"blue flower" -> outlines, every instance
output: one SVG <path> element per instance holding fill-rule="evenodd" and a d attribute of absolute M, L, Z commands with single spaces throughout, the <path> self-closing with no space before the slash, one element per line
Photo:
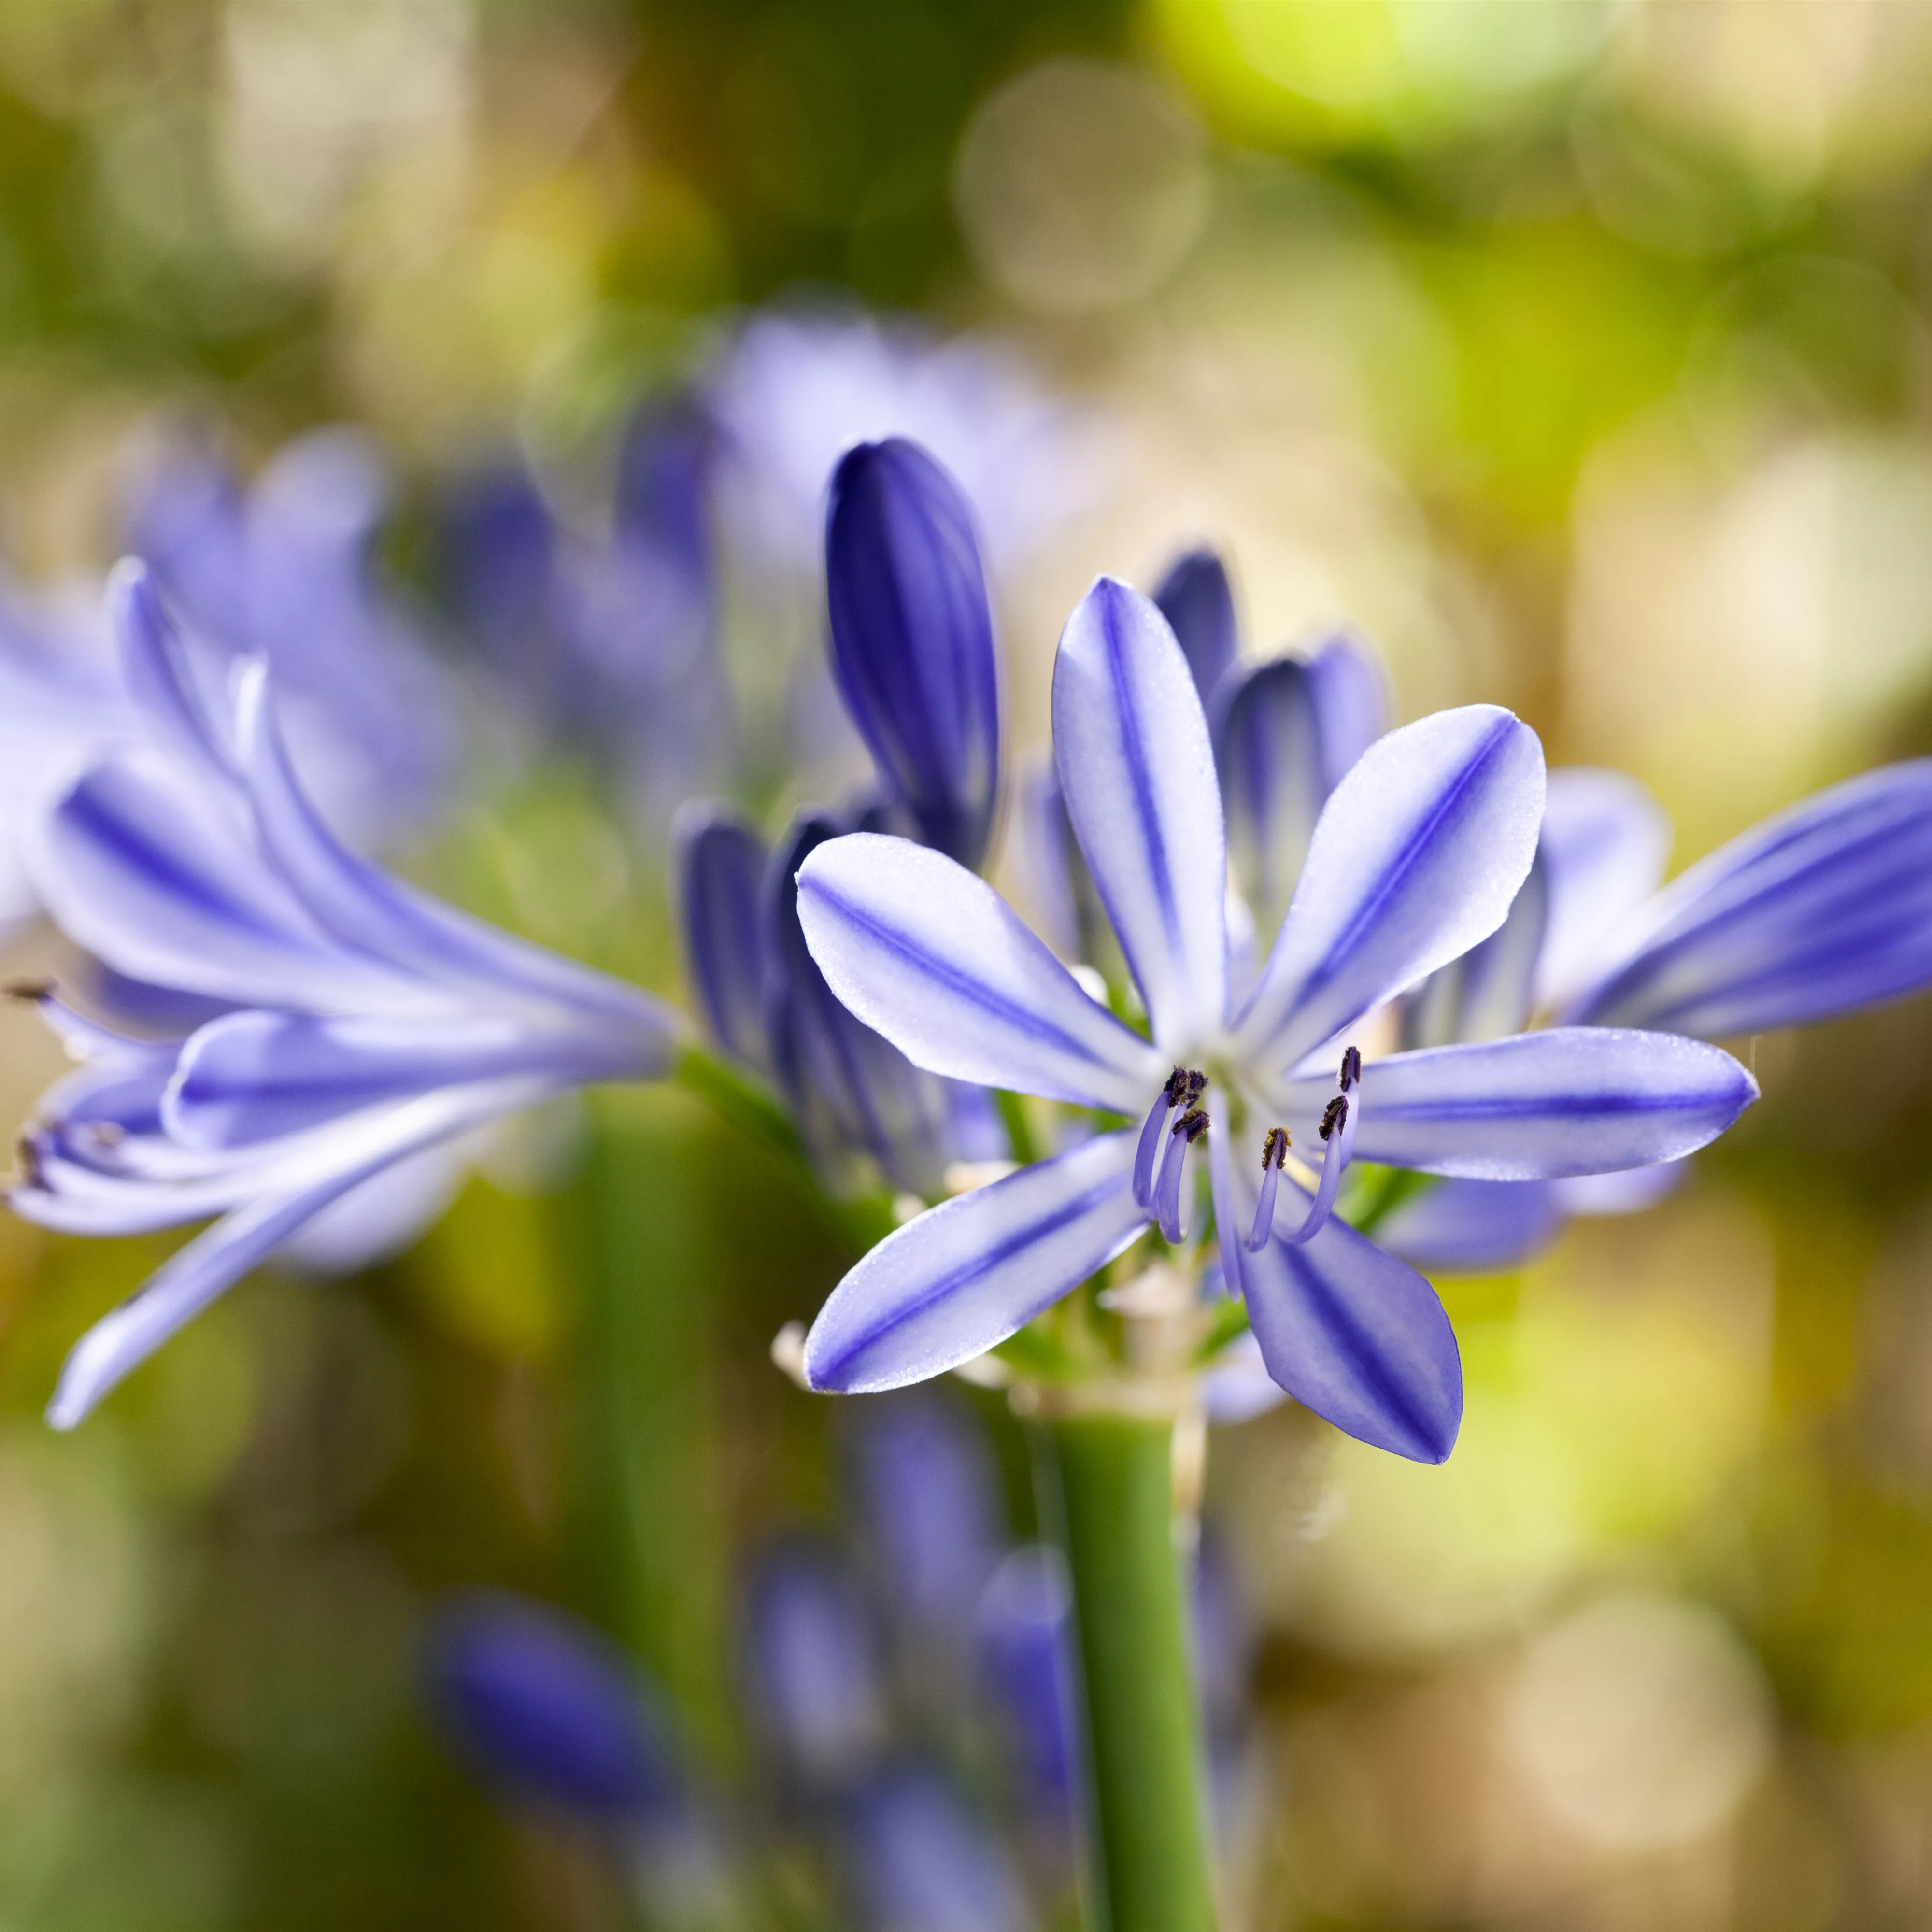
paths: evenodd
<path fill-rule="evenodd" d="M 1072 1620 L 1072 1589 L 1064 1556 L 1049 1544 L 1029 1544 L 1008 1554 L 988 1583 L 977 1612 L 982 1673 L 1004 1711 L 1029 1802 L 1063 1823 L 1070 1819 L 1080 1771 L 1077 1673 Z"/>
<path fill-rule="evenodd" d="M 718 647 L 716 581 L 710 516 L 712 430 L 689 403 L 670 399 L 640 411 L 628 425 L 620 448 L 608 536 L 592 539 L 559 521 L 526 469 L 515 463 L 473 476 L 453 494 L 443 532 L 446 574 L 466 628 L 483 644 L 527 724 L 542 738 L 586 752 L 618 773 L 639 823 L 660 832 L 679 802 L 700 785 L 715 782 L 734 748 L 734 704 Z"/>
<path fill-rule="evenodd" d="M 1568 1026 L 1636 1026 L 1709 1040 L 1814 1023 L 1908 994 L 1932 982 L 1932 760 L 1885 767 L 1823 790 L 1750 829 L 1656 892 L 1669 842 L 1668 822 L 1642 787 L 1620 774 L 1586 768 L 1554 772 L 1537 866 L 1500 932 L 1466 958 L 1444 968 L 1408 1002 L 1404 1030 L 1412 1040 L 1469 1040 L 1521 1028 L 1535 1010 L 1552 1011 Z M 1413 1259 L 1441 1268 L 1512 1266 L 1548 1242 L 1569 1214 L 1630 1211 L 1649 1204 L 1682 1176 L 1678 1167 L 1546 1182 L 1443 1184 L 1398 1210 L 1383 1229 L 1388 1244 Z"/>
<path fill-rule="evenodd" d="M 1170 1244 L 1185 1240 L 1192 1150 L 1204 1144 L 1223 1269 L 1240 1286 L 1270 1373 L 1308 1406 L 1363 1439 L 1426 1460 L 1448 1454 L 1460 1420 L 1460 1372 L 1453 1333 L 1428 1283 L 1332 1213 L 1342 1172 L 1353 1156 L 1433 1173 L 1519 1179 L 1620 1169 L 1676 1157 L 1720 1133 L 1756 1094 L 1744 1070 L 1713 1047 L 1624 1029 L 1573 1028 L 1391 1057 L 1365 1068 L 1348 1035 L 1366 1013 L 1496 930 L 1531 866 L 1544 807 L 1543 754 L 1534 735 L 1504 710 L 1481 706 L 1437 715 L 1380 739 L 1336 789 L 1322 814 L 1290 910 L 1252 994 L 1238 1003 L 1228 982 L 1224 821 L 1206 717 L 1174 634 L 1148 601 L 1103 578 L 1077 608 L 1061 639 L 1052 686 L 1054 748 L 1070 819 L 1150 1017 L 1144 1038 L 1093 999 L 990 887 L 949 859 L 903 840 L 862 833 L 826 842 L 806 859 L 798 878 L 800 915 L 812 955 L 838 998 L 919 1065 L 938 1074 L 1125 1117 L 1129 1124 L 929 1211 L 890 1236 L 845 1276 L 808 1336 L 804 1367 L 814 1386 L 847 1392 L 890 1388 L 946 1372 L 1000 1342 L 1159 1225 Z M 1283 1175 L 1288 1145 L 1321 1166 Z"/>
<path fill-rule="evenodd" d="M 590 1628 L 559 1610 L 497 1592 L 476 1592 L 453 1600 L 440 1616 L 424 1646 L 424 1669 L 428 1700 L 447 1737 L 478 1774 L 512 1799 L 607 1825 L 639 1825 L 677 1806 L 682 1792 L 669 1726 L 628 1659 Z"/>
<path fill-rule="evenodd" d="M 243 668 L 226 708 L 208 706 L 147 572 L 130 563 L 110 580 L 110 605 L 127 687 L 146 720 L 147 736 L 106 755 L 69 786 L 36 830 L 31 860 L 39 895 L 68 937 L 136 988 L 161 989 L 181 1020 L 170 1037 L 148 1038 L 85 1017 L 46 993 L 42 1006 L 82 1066 L 48 1093 L 22 1138 L 14 1210 L 41 1225 L 92 1234 L 133 1232 L 220 1216 L 76 1346 L 49 1409 L 56 1426 L 70 1426 L 181 1326 L 334 1202 L 420 1151 L 586 1082 L 658 1077 L 670 1068 L 682 1036 L 677 1016 L 642 992 L 495 932 L 428 898 L 344 849 L 324 827 L 292 776 L 259 662 Z"/>
<path fill-rule="evenodd" d="M 886 1748 L 890 1724 L 878 1630 L 856 1572 L 834 1545 L 795 1537 L 778 1543 L 764 1553 L 752 1578 L 743 1612 L 743 1647 L 748 1702 L 781 1770 L 805 1791 L 822 1793 L 846 1788 L 871 1770 Z"/>
<path fill-rule="evenodd" d="M 458 746 L 453 693 L 414 619 L 375 575 L 370 551 L 387 503 L 388 478 L 370 439 L 339 428 L 313 433 L 286 446 L 245 490 L 227 466 L 202 449 L 173 448 L 136 481 L 128 515 L 128 543 L 154 570 L 217 688 L 232 665 L 261 658 L 272 672 L 298 768 L 332 826 L 359 843 L 371 843 L 440 806 L 454 772 Z"/>
<path fill-rule="evenodd" d="M 918 446 L 896 439 L 849 449 L 832 472 L 825 541 L 832 668 L 846 706 L 891 793 L 925 843 L 975 868 L 986 856 L 997 805 L 1000 726 L 997 660 L 985 580 L 968 505 L 952 478 Z"/>

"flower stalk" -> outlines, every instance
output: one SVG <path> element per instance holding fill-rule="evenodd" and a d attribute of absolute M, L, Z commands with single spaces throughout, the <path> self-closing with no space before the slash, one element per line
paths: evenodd
<path fill-rule="evenodd" d="M 1174 1506 L 1172 1418 L 1082 1411 L 1046 1422 L 1048 1518 L 1055 1522 L 1072 1578 L 1087 1756 L 1092 1922 L 1097 1932 L 1210 1932 L 1216 1924 L 1201 1727 L 1193 1681 L 1180 1525 Z"/>

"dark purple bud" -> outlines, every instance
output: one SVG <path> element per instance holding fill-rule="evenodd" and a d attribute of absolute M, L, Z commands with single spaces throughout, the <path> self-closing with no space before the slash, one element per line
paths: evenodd
<path fill-rule="evenodd" d="M 851 829 L 829 814 L 809 808 L 798 814 L 772 860 L 765 886 L 765 929 L 772 974 L 767 988 L 766 1027 L 776 1071 L 793 1102 L 807 1143 L 823 1162 L 851 1151 L 869 1156 L 893 1186 L 928 1195 L 937 1192 L 950 1150 L 948 1084 L 915 1067 L 898 1049 L 854 1016 L 832 993 L 806 944 L 796 911 L 797 870 L 816 846 Z"/>
<path fill-rule="evenodd" d="M 444 1735 L 478 1774 L 514 1800 L 615 1823 L 641 1822 L 677 1802 L 680 1787 L 667 1731 L 628 1660 L 595 1631 L 562 1612 L 505 1594 L 481 1592 L 445 1611 L 430 1636 L 424 1659 L 429 1702 Z"/>
<path fill-rule="evenodd" d="M 988 601 L 970 508 L 949 474 L 917 445 L 898 438 L 854 446 L 838 463 L 832 481 L 825 544 L 833 671 L 848 710 L 878 767 L 926 843 L 972 867 L 984 858 L 994 819 L 999 772 L 999 680 Z"/>
<path fill-rule="evenodd" d="M 555 647 L 550 634 L 554 620 L 552 606 L 558 562 L 556 531 L 536 484 L 520 463 L 509 462 L 472 477 L 455 490 L 444 513 L 440 541 L 442 574 L 464 626 L 482 641 L 501 670 L 520 673 L 524 654 Z"/>
<path fill-rule="evenodd" d="M 1204 705 L 1226 674 L 1233 668 L 1239 652 L 1239 634 L 1231 586 L 1222 560 L 1212 549 L 1203 548 L 1186 553 L 1173 562 L 1154 593 L 1154 599 L 1179 640 Z"/>
<path fill-rule="evenodd" d="M 772 1065 L 766 1028 L 766 1004 L 770 976 L 763 902 L 770 858 L 762 838 L 728 807 L 694 800 L 681 808 L 674 824 L 675 890 L 690 985 L 712 1036 L 724 1051 L 743 1063 L 766 1070 Z"/>

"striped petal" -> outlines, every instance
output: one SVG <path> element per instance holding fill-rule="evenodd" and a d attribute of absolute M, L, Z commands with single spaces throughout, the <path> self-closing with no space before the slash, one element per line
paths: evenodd
<path fill-rule="evenodd" d="M 1432 1287 L 1413 1269 L 1340 1220 L 1333 1220 L 1311 1241 L 1296 1247 L 1275 1240 L 1245 1262 L 1246 1300 L 1254 1332 L 1270 1376 L 1300 1402 L 1357 1439 L 1415 1460 L 1439 1463 L 1450 1453 L 1459 1430 L 1463 1400 L 1460 1356 L 1453 1330 Z"/>
<path fill-rule="evenodd" d="M 1172 630 L 1184 656 L 1204 706 L 1210 701 L 1222 676 L 1234 667 L 1239 650 L 1238 624 L 1228 574 L 1221 559 L 1211 548 L 1200 548 L 1182 554 L 1168 567 L 1152 598 Z"/>
<path fill-rule="evenodd" d="M 1309 665 L 1298 659 L 1282 658 L 1240 668 L 1216 694 L 1214 740 L 1226 812 L 1228 857 L 1235 882 L 1252 910 L 1260 934 L 1270 940 L 1278 931 L 1297 884 L 1328 791 L 1319 722 Z"/>
<path fill-rule="evenodd" d="M 527 1082 L 505 1082 L 420 1099 L 369 1118 L 346 1124 L 326 1146 L 310 1148 L 283 1171 L 278 1184 L 256 1195 L 176 1253 L 133 1296 L 90 1329 L 69 1354 L 46 1415 L 52 1426 L 68 1430 L 82 1420 L 113 1388 L 318 1212 L 370 1175 L 417 1149 L 543 1098 L 544 1090 Z"/>
<path fill-rule="evenodd" d="M 765 1011 L 770 971 L 760 904 L 769 857 L 763 839 L 729 808 L 694 801 L 680 810 L 674 826 L 676 895 L 689 981 L 713 1037 L 728 1054 L 752 1066 L 766 1068 L 770 1063 Z"/>
<path fill-rule="evenodd" d="M 1932 981 L 1932 759 L 1886 768 L 1829 789 L 1767 820 L 1682 874 L 1640 917 L 1643 937 L 1569 1010 L 1571 1019 L 1592 1024 L 1656 1027 L 1708 1039 L 1814 1022 L 1910 992 Z"/>
<path fill-rule="evenodd" d="M 991 886 L 946 856 L 897 838 L 862 832 L 828 842 L 811 853 L 798 874 L 798 914 L 814 961 L 845 1007 L 924 1069 L 964 1080 L 1124 1112 L 1144 1108 L 1163 1070 L 1155 1052 L 1092 999 Z"/>
<path fill-rule="evenodd" d="M 1131 1133 L 1096 1136 L 1069 1151 L 931 1210 L 886 1238 L 844 1278 L 820 1312 L 806 1342 L 805 1368 L 812 1387 L 842 1393 L 868 1393 L 924 1380 L 956 1367 L 1001 1342 L 1130 1246 L 1148 1226 L 1127 1184 L 1134 1150 Z"/>
<path fill-rule="evenodd" d="M 1322 814 L 1293 903 L 1237 1036 L 1244 1052 L 1264 1070 L 1286 1070 L 1366 1012 L 1484 939 L 1502 923 L 1533 860 L 1545 792 L 1542 751 L 1535 734 L 1504 710 L 1480 705 L 1436 714 L 1381 738 L 1336 788 Z"/>
<path fill-rule="evenodd" d="M 1062 634 L 1054 672 L 1052 710 L 1054 750 L 1067 811 L 1090 871 L 1141 991 L 1158 1047 L 1174 1057 L 1222 1026 L 1226 1010 L 1226 850 L 1220 800 L 1204 714 L 1186 661 L 1167 623 L 1151 602 L 1114 580 L 1102 577 L 1076 608 Z"/>
<path fill-rule="evenodd" d="M 1370 1064 L 1364 1070 L 1357 1150 L 1360 1159 L 1436 1174 L 1490 1180 L 1520 1180 L 1619 1171 L 1674 1159 L 1705 1144 L 1726 1130 L 1757 1096 L 1756 1084 L 1744 1067 L 1720 1049 L 1676 1036 L 1604 1028 L 1566 1028 L 1523 1034 L 1494 1042 L 1405 1052 Z M 1306 1119 L 1327 1101 L 1331 1088 L 1314 1078 L 1298 1082 L 1283 1100 L 1290 1118 Z"/>

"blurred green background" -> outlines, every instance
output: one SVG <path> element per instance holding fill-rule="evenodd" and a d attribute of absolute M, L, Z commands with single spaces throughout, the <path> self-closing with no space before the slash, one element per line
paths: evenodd
<path fill-rule="evenodd" d="M 1016 734 L 1042 740 L 1046 667 L 1060 618 L 1098 568 L 1147 581 L 1184 542 L 1227 546 L 1252 639 L 1269 646 L 1346 614 L 1387 655 L 1402 715 L 1480 698 L 1517 708 L 1561 760 L 1622 764 L 1654 788 L 1677 824 L 1673 868 L 1818 783 L 1932 744 L 1932 4 L 1876 0 L 1147 0 L 1147 4 L 464 4 L 464 0 L 12 0 L 0 8 L 0 529 L 21 572 L 48 582 L 108 562 L 120 452 L 156 416 L 219 421 L 249 460 L 318 422 L 367 422 L 393 448 L 404 484 L 392 562 L 421 573 L 424 494 L 508 425 L 538 452 L 590 439 L 743 305 L 828 290 L 1004 335 L 1089 414 L 1106 461 L 1057 536 L 1004 586 Z M 1284 1411 L 1216 1436 L 1208 1492 L 1264 1634 L 1258 1687 L 1266 1774 L 1237 1889 L 1243 1927 L 1872 1928 L 1932 1924 L 1932 1012 L 1923 999 L 1804 1036 L 1746 1042 L 1766 1096 L 1679 1196 L 1642 1219 L 1581 1223 L 1521 1277 L 1443 1282 L 1468 1370 L 1468 1422 L 1444 1469 L 1397 1464 Z M 596 1320 L 557 1286 L 607 1189 L 484 1175 L 415 1252 L 352 1282 L 251 1282 L 70 1438 L 38 1420 L 62 1352 L 167 1244 L 84 1245 L 0 1227 L 0 1927 L 70 1929 L 595 1925 L 608 1905 L 580 1846 L 504 1818 L 439 1754 L 416 1708 L 411 1647 L 421 1608 L 449 1586 L 492 1581 L 607 1606 L 680 1693 L 715 1762 L 734 1762 L 728 1580 L 754 1534 L 830 1511 L 821 1409 L 770 1368 L 768 1340 L 836 1278 L 837 1252 L 725 1131 L 670 1100 L 611 1102 L 611 1144 L 684 1209 L 644 1318 L 697 1331 L 706 1376 L 662 1389 L 650 1413 L 686 1472 L 629 1499 L 652 1530 L 636 1574 L 614 1584 L 574 1569 L 572 1388 Z M 660 854 L 620 844 L 568 773 L 542 774 L 489 800 L 416 856 L 424 877 L 548 942 L 673 986 Z M 0 1078 L 14 1119 L 54 1068 L 29 1016 L 3 1016 Z"/>

